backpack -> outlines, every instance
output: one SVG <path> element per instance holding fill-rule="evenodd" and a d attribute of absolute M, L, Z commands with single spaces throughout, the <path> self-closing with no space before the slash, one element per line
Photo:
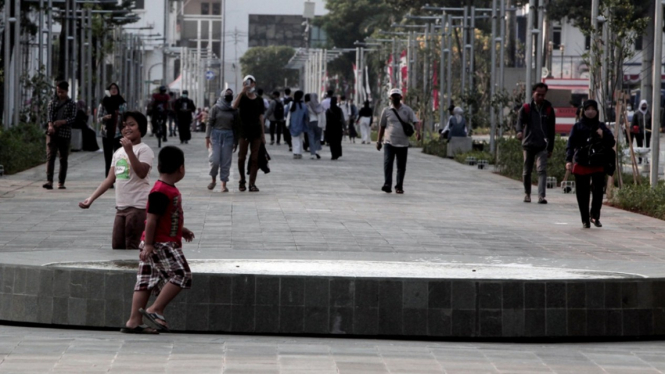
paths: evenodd
<path fill-rule="evenodd" d="M 274 114 L 275 120 L 276 121 L 280 122 L 284 120 L 284 104 L 279 100 L 275 100 L 276 105 L 275 106 Z"/>

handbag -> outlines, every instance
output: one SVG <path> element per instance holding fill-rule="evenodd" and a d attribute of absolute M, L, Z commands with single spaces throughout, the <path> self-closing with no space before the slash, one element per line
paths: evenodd
<path fill-rule="evenodd" d="M 407 137 L 411 137 L 415 132 L 415 130 L 413 126 L 406 123 L 402 120 L 397 111 L 395 108 L 391 109 L 398 119 L 402 125 L 403 129 L 404 132 Z"/>

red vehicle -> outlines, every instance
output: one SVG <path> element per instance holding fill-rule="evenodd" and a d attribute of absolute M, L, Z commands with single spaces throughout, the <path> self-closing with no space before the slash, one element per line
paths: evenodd
<path fill-rule="evenodd" d="M 588 98 L 589 88 L 589 80 L 584 78 L 574 79 L 566 79 L 546 78 L 541 81 L 548 85 L 548 91 L 546 99 L 551 102 L 554 108 L 556 117 L 556 126 L 555 128 L 556 134 L 565 135 L 567 136 L 575 123 L 575 116 L 577 109 L 572 103 L 579 105 Z"/>

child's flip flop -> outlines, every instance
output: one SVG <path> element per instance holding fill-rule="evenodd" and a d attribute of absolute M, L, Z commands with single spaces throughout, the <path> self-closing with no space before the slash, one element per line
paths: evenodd
<path fill-rule="evenodd" d="M 162 332 L 169 332 L 169 328 L 166 326 L 166 322 L 165 317 L 161 315 L 156 313 L 150 313 L 140 307 L 139 311 L 156 329 L 157 331 Z M 163 324 L 158 322 L 162 320 Z"/>
<path fill-rule="evenodd" d="M 120 331 L 121 333 L 134 334 L 159 334 L 159 332 L 155 329 L 151 328 L 144 324 L 145 325 L 140 325 L 133 328 L 125 327 L 121 328 Z"/>

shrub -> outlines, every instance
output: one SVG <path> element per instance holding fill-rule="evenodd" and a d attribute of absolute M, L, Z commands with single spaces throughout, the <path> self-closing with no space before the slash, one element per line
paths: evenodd
<path fill-rule="evenodd" d="M 464 164 L 466 163 L 466 157 L 474 157 L 478 160 L 487 160 L 490 165 L 495 163 L 494 155 L 489 152 L 485 151 L 479 151 L 475 150 L 470 152 L 459 153 L 454 156 L 455 161 Z"/>
<path fill-rule="evenodd" d="M 43 131 L 37 125 L 31 124 L 21 124 L 6 130 L 0 130 L 0 164 L 4 166 L 5 174 L 13 174 L 33 167 L 45 162 L 45 136 Z"/>
<path fill-rule="evenodd" d="M 428 154 L 438 156 L 443 158 L 447 158 L 447 145 L 445 142 L 436 140 L 431 140 L 423 144 L 423 148 L 422 152 Z"/>
<path fill-rule="evenodd" d="M 624 188 L 616 190 L 614 196 L 610 202 L 611 205 L 619 208 L 643 214 L 660 219 L 665 220 L 665 185 L 662 181 L 656 188 L 652 188 L 649 184 L 635 185 L 624 184 Z"/>
<path fill-rule="evenodd" d="M 521 181 L 522 177 L 524 159 L 521 141 L 515 138 L 505 139 L 500 138 L 497 142 L 498 150 L 498 156 L 496 162 L 497 168 L 500 174 Z M 547 172 L 548 176 L 556 177 L 558 182 L 562 181 L 565 176 L 565 169 L 566 147 L 567 141 L 558 136 L 555 138 L 555 144 L 552 157 L 548 159 L 548 163 Z M 532 183 L 537 183 L 537 172 L 535 164 L 532 175 Z"/>

